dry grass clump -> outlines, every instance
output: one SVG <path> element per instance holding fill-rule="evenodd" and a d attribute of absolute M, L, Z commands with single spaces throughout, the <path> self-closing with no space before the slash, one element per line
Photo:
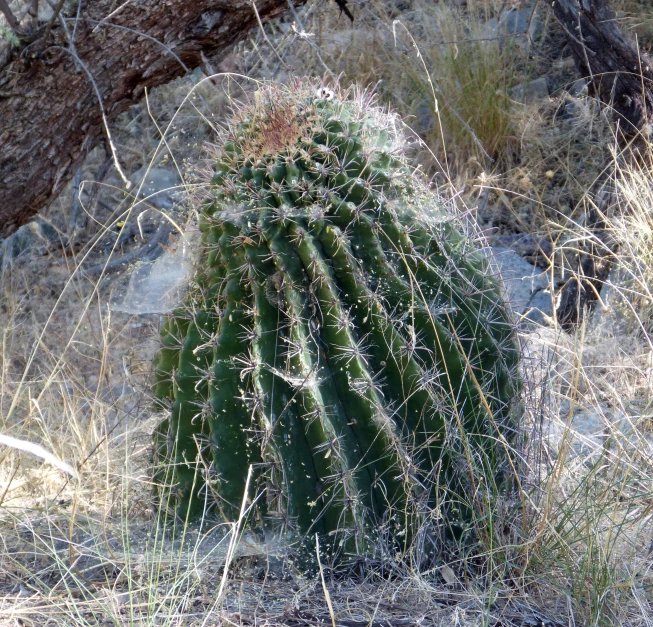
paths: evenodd
<path fill-rule="evenodd" d="M 515 82 L 513 61 L 518 44 L 513 37 L 497 39 L 485 21 L 500 13 L 501 6 L 492 2 L 457 5 L 414 0 L 400 6 L 379 1 L 367 3 L 356 12 L 356 22 L 343 28 L 342 20 L 335 9 L 317 12 L 302 24 L 306 31 L 315 33 L 311 40 L 319 50 L 320 56 L 305 44 L 295 54 L 316 71 L 322 73 L 325 66 L 344 83 L 350 82 L 374 87 L 381 98 L 401 114 L 429 148 L 420 153 L 421 166 L 431 174 L 444 169 L 454 179 L 511 161 L 516 138 L 512 123 L 509 91 Z M 291 69 L 298 64 L 291 58 L 287 61 Z"/>
<path fill-rule="evenodd" d="M 645 591 L 652 581 L 647 558 L 652 537 L 650 505 L 653 485 L 650 470 L 653 453 L 653 441 L 645 427 L 647 416 L 641 401 L 642 386 L 647 380 L 645 365 L 651 354 L 637 337 L 608 334 L 604 326 L 595 324 L 571 337 L 551 329 L 529 336 L 524 365 L 532 372 L 531 396 L 526 405 L 527 423 L 532 426 L 531 453 L 531 517 L 528 524 L 528 540 L 523 545 L 527 555 L 523 575 L 529 593 L 563 623 L 570 621 L 586 625 L 645 624 L 651 615 Z"/>
<path fill-rule="evenodd" d="M 470 19 L 461 7 L 417 1 L 412 4 L 411 10 L 392 15 L 378 2 L 372 7 L 386 28 L 380 29 L 377 21 L 375 37 L 370 36 L 364 25 L 358 27 L 365 33 L 364 48 L 359 58 L 348 55 L 338 59 L 337 70 L 343 72 L 347 80 L 374 85 L 383 99 L 399 110 L 435 154 L 440 166 L 460 173 L 496 167 L 496 161 L 510 161 L 516 138 L 512 124 L 509 91 L 513 84 L 515 68 L 510 63 L 517 45 L 513 39 L 503 41 L 492 37 L 488 26 L 480 20 Z M 358 35 L 352 31 L 352 40 Z"/>
<path fill-rule="evenodd" d="M 610 6 L 615 11 L 617 19 L 625 29 L 635 36 L 642 51 L 645 55 L 650 55 L 653 45 L 653 14 L 650 3 L 643 0 L 613 0 Z"/>
<path fill-rule="evenodd" d="M 616 189 L 620 200 L 617 210 L 609 218 L 609 224 L 620 244 L 618 264 L 613 273 L 613 278 L 617 285 L 612 286 L 612 295 L 613 305 L 621 311 L 622 323 L 631 329 L 635 328 L 645 337 L 653 331 L 653 230 L 653 188 L 651 183 L 653 172 L 653 155 L 649 144 L 648 151 L 637 163 L 631 160 L 619 165 L 616 174 Z"/>
<path fill-rule="evenodd" d="M 605 179 L 614 199 L 604 217 L 608 243 L 620 242 L 611 273 L 596 311 L 572 337 L 546 330 L 530 339 L 540 347 L 534 352 L 540 360 L 538 396 L 526 406 L 539 408 L 531 414 L 533 423 L 546 425 L 540 433 L 544 444 L 534 500 L 537 505 L 530 532 L 534 532 L 529 572 L 537 581 L 538 594 L 567 602 L 567 612 L 583 625 L 646 624 L 651 615 L 648 592 L 651 581 L 650 567 L 653 440 L 651 433 L 652 347 L 650 329 L 650 288 L 653 283 L 650 250 L 651 225 L 650 170 L 648 157 L 634 161 L 629 155 L 614 155 L 599 169 L 593 167 L 580 175 Z M 601 248 L 602 244 L 584 222 L 584 212 L 577 208 L 575 213 L 550 217 L 548 224 L 554 226 L 561 252 L 575 251 L 591 239 Z M 593 181 L 586 189 L 578 208 L 599 207 L 600 198 Z M 603 145 L 594 146 L 598 163 L 602 153 L 611 151 L 610 128 L 603 113 Z M 594 142 L 589 142 L 586 154 L 590 156 Z"/>
<path fill-rule="evenodd" d="M 573 96 L 565 90 L 539 107 L 530 107 L 515 112 L 515 125 L 519 128 L 520 142 L 520 162 L 496 176 L 492 182 L 492 198 L 496 199 L 497 214 L 494 218 L 494 225 L 518 231 L 547 234 L 556 239 L 582 221 L 587 196 L 606 166 L 611 163 L 614 138 L 608 117 L 595 100 L 588 97 L 586 91 Z"/>

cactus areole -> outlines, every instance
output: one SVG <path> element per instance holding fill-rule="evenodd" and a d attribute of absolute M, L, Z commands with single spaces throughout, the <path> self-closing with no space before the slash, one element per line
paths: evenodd
<path fill-rule="evenodd" d="M 516 372 L 518 353 L 512 324 L 484 259 L 443 210 L 438 197 L 408 165 L 400 120 L 376 106 L 369 93 L 325 89 L 312 82 L 295 82 L 288 86 L 265 85 L 237 110 L 211 153 L 213 170 L 201 213 L 202 253 L 190 291 L 183 304 L 164 322 L 156 366 L 155 396 L 161 408 L 170 411 L 155 436 L 159 461 L 168 463 L 174 505 L 181 516 L 198 517 L 208 509 L 224 520 L 236 520 L 246 499 L 249 519 L 314 543 L 316 532 L 332 554 L 367 553 L 381 535 L 404 549 L 429 525 L 461 529 L 510 472 L 509 450 L 514 437 L 510 410 L 520 384 Z M 244 495 L 250 466 L 249 494 Z"/>

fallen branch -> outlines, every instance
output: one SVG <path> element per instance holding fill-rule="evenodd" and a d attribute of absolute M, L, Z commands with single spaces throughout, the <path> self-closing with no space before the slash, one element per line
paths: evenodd
<path fill-rule="evenodd" d="M 110 259 L 105 262 L 97 264 L 82 271 L 86 276 L 95 277 L 108 274 L 122 270 L 139 259 L 147 258 L 152 259 L 159 255 L 164 250 L 160 245 L 166 241 L 172 231 L 172 226 L 166 219 L 160 225 L 152 237 L 141 247 L 132 251 L 129 253 L 120 257 Z"/>
<path fill-rule="evenodd" d="M 0 10 L 5 16 L 10 27 L 14 31 L 18 31 L 18 21 L 11 10 L 6 0 L 0 0 Z"/>
<path fill-rule="evenodd" d="M 63 471 L 72 477 L 78 479 L 78 473 L 72 466 L 61 460 L 38 444 L 29 441 L 18 439 L 13 437 L 0 434 L 0 445 L 6 446 L 29 453 L 42 459 L 46 462 L 54 466 Z"/>

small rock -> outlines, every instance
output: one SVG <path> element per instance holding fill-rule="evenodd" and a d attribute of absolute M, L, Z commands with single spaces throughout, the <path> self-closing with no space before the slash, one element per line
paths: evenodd
<path fill-rule="evenodd" d="M 534 294 L 525 313 L 525 318 L 529 321 L 542 326 L 549 324 L 549 319 L 553 317 L 553 300 L 550 290 L 546 289 L 541 289 Z"/>
<path fill-rule="evenodd" d="M 591 328 L 596 334 L 615 336 L 622 334 L 628 334 L 640 329 L 640 319 L 632 311 L 631 304 L 635 295 L 640 293 L 641 289 L 626 268 L 615 262 L 608 277 L 600 292 L 600 299 L 595 308 L 591 320 Z"/>
<path fill-rule="evenodd" d="M 550 266 L 550 260 L 553 254 L 553 245 L 551 241 L 545 238 L 535 237 L 527 233 L 508 234 L 497 236 L 492 239 L 492 245 L 496 247 L 508 248 L 514 251 L 529 262 L 545 269 Z"/>
<path fill-rule="evenodd" d="M 577 80 L 573 83 L 568 91 L 569 94 L 575 97 L 580 97 L 586 95 L 588 90 L 588 79 L 583 78 Z"/>
<path fill-rule="evenodd" d="M 550 278 L 547 272 L 542 271 L 526 261 L 513 250 L 495 247 L 492 249 L 494 259 L 498 266 L 500 277 L 504 287 L 504 295 L 512 310 L 525 321 L 540 324 L 547 324 L 547 317 L 553 317 L 553 300 L 548 289 L 550 285 Z"/>
<path fill-rule="evenodd" d="M 572 118 L 577 117 L 581 109 L 578 104 L 578 99 L 568 96 L 563 99 L 555 113 L 555 120 L 557 121 L 568 120 Z"/>
<path fill-rule="evenodd" d="M 434 114 L 433 106 L 426 100 L 422 100 L 417 107 L 415 117 L 415 129 L 418 134 L 422 135 L 426 134 L 435 128 L 436 122 L 436 118 Z"/>
<path fill-rule="evenodd" d="M 181 191 L 182 181 L 177 171 L 168 169 L 160 168 L 149 168 L 145 166 L 134 173 L 130 179 L 133 185 L 132 192 L 141 198 L 146 199 L 147 203 L 159 209 L 166 210 L 170 209 L 181 199 Z"/>
<path fill-rule="evenodd" d="M 530 104 L 548 98 L 550 94 L 546 77 L 541 77 L 530 82 L 513 87 L 510 91 L 510 98 L 522 104 Z"/>
<path fill-rule="evenodd" d="M 3 259 L 7 261 L 16 260 L 22 257 L 42 255 L 52 246 L 61 243 L 62 239 L 60 233 L 50 224 L 41 218 L 36 219 L 20 227 L 17 231 L 0 243 L 0 263 Z"/>
<path fill-rule="evenodd" d="M 502 12 L 499 24 L 501 29 L 505 34 L 510 35 L 527 34 L 533 39 L 537 39 L 542 34 L 543 28 L 543 24 L 534 14 L 534 7 L 527 7 L 522 9 L 509 9 Z"/>
<path fill-rule="evenodd" d="M 543 32 L 544 26 L 542 22 L 534 12 L 534 7 L 527 7 L 522 9 L 508 9 L 503 11 L 498 19 L 492 18 L 486 22 L 480 33 L 483 38 L 501 38 L 502 41 L 510 37 L 521 36 L 522 41 L 524 39 L 536 40 L 540 38 Z"/>

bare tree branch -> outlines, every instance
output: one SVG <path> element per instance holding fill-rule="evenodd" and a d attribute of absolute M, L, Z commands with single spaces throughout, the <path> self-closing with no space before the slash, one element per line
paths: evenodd
<path fill-rule="evenodd" d="M 554 14 L 566 33 L 576 64 L 582 76 L 590 78 L 590 87 L 601 100 L 612 108 L 619 121 L 623 134 L 622 141 L 627 141 L 642 130 L 653 118 L 653 64 L 624 36 L 615 17 L 606 0 L 556 0 L 552 5 Z"/>
<path fill-rule="evenodd" d="M 59 194 L 89 152 L 103 137 L 103 115 L 99 102 L 103 103 L 107 124 L 111 124 L 119 114 L 141 99 L 146 89 L 164 84 L 203 64 L 203 58 L 216 61 L 259 23 L 250 0 L 157 0 L 123 3 L 116 13 L 113 0 L 95 0 L 64 7 L 60 17 L 75 18 L 74 51 L 62 19 L 52 23 L 46 49 L 39 51 L 39 42 L 43 40 L 45 26 L 37 30 L 0 68 L 0 239 L 10 234 Z M 256 0 L 256 8 L 262 23 L 288 10 L 287 0 Z M 297 6 L 306 0 L 296 0 Z"/>
<path fill-rule="evenodd" d="M 12 30 L 17 31 L 19 26 L 17 20 L 8 4 L 6 0 L 0 0 L 0 10 L 5 16 L 9 25 Z"/>

